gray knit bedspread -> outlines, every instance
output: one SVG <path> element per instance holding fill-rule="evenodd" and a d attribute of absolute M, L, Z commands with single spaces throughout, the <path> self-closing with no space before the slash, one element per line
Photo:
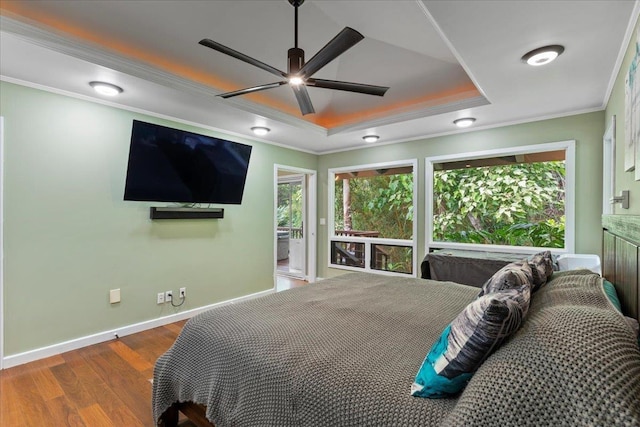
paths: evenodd
<path fill-rule="evenodd" d="M 173 402 L 192 402 L 207 405 L 206 417 L 218 427 L 233 426 L 545 426 L 640 426 L 640 351 L 626 320 L 612 308 L 601 289 L 601 279 L 595 274 L 555 275 L 553 280 L 534 295 L 525 325 L 481 366 L 460 396 L 446 399 L 424 399 L 410 396 L 410 386 L 423 359 L 446 325 L 476 296 L 479 289 L 453 283 L 355 273 L 252 300 L 216 308 L 191 318 L 174 344 L 155 364 L 153 391 L 153 415 L 156 420 Z"/>

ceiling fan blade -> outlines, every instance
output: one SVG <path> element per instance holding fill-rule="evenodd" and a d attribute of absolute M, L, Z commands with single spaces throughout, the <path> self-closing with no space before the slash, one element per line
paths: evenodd
<path fill-rule="evenodd" d="M 355 30 L 349 27 L 346 27 L 319 51 L 300 69 L 299 74 L 304 77 L 309 77 L 347 50 L 362 40 L 364 36 Z"/>
<path fill-rule="evenodd" d="M 279 82 L 271 83 L 268 84 L 252 87 L 230 92 L 216 95 L 223 98 L 228 98 L 264 90 L 273 88 L 278 87 L 286 83 L 286 81 Z"/>
<path fill-rule="evenodd" d="M 383 96 L 390 87 L 385 87 L 365 84 L 348 82 L 319 79 L 313 79 L 311 78 L 306 80 L 306 85 L 314 87 L 323 88 L 346 91 L 379 96 Z"/>
<path fill-rule="evenodd" d="M 315 113 L 312 103 L 305 85 L 302 84 L 298 85 L 293 85 L 291 86 L 293 90 L 299 105 L 302 115 L 310 114 Z"/>
<path fill-rule="evenodd" d="M 258 60 L 241 53 L 235 50 L 213 41 L 209 39 L 203 39 L 198 43 L 200 44 L 222 53 L 226 54 L 242 61 L 248 63 L 271 73 L 277 75 L 281 77 L 285 77 L 288 75 L 286 73 L 275 68 Z"/>

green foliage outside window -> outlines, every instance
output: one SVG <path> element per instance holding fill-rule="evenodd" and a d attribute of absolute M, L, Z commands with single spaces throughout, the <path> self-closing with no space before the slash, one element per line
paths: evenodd
<path fill-rule="evenodd" d="M 379 237 L 411 240 L 413 232 L 413 174 L 399 174 L 360 178 L 352 178 L 348 180 L 350 192 L 351 229 L 363 231 L 379 231 Z M 343 206 L 343 189 L 345 180 L 340 180 L 335 182 L 335 229 L 340 230 L 345 228 Z"/>
<path fill-rule="evenodd" d="M 565 194 L 564 190 L 565 176 L 565 165 L 563 161 L 544 162 L 435 171 L 433 194 L 434 199 L 433 234 L 433 241 L 557 248 L 564 248 L 565 222 Z"/>
<path fill-rule="evenodd" d="M 278 195 L 277 218 L 278 227 L 300 228 L 302 224 L 302 188 L 299 182 L 292 183 L 278 183 Z"/>

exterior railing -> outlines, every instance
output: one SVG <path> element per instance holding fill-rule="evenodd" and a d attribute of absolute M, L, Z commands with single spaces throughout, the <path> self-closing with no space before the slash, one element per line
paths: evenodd
<path fill-rule="evenodd" d="M 380 232 L 376 231 L 369 231 L 349 230 L 335 230 L 335 235 L 337 236 L 364 237 L 379 237 Z"/>
<path fill-rule="evenodd" d="M 365 268 L 365 245 L 369 245 L 369 243 L 359 242 L 345 242 L 331 241 L 331 260 L 333 264 L 361 268 Z M 371 268 L 377 270 L 388 270 L 390 257 L 388 253 L 378 245 L 371 245 Z M 346 237 L 356 237 L 377 238 L 381 235 L 379 231 L 369 230 L 335 230 L 335 236 Z M 276 227 L 278 232 L 288 232 L 291 239 L 303 239 L 303 228 Z"/>
<path fill-rule="evenodd" d="M 335 264 L 364 268 L 365 260 L 365 244 L 356 242 L 351 243 L 339 242 L 332 242 L 331 252 L 332 262 Z M 386 270 L 388 265 L 388 255 L 382 248 L 375 248 L 372 258 L 372 268 L 380 270 Z M 379 231 L 345 230 L 335 230 L 335 235 L 343 237 L 368 237 L 375 238 L 379 237 Z"/>
<path fill-rule="evenodd" d="M 302 239 L 303 237 L 303 229 L 301 228 L 278 227 L 277 227 L 277 231 L 281 232 L 285 231 L 289 232 L 289 237 L 295 239 Z"/>

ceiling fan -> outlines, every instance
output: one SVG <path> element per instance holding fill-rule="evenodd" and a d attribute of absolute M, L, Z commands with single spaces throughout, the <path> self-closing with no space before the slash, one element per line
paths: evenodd
<path fill-rule="evenodd" d="M 364 36 L 352 28 L 346 27 L 330 41 L 307 62 L 304 61 L 304 50 L 298 48 L 298 7 L 303 4 L 305 0 L 288 0 L 295 9 L 295 46 L 288 50 L 288 72 L 284 72 L 262 62 L 209 39 L 204 39 L 199 42 L 200 44 L 255 66 L 285 79 L 284 80 L 216 95 L 226 99 L 236 96 L 278 87 L 287 83 L 291 86 L 303 115 L 315 113 L 313 106 L 306 87 L 309 86 L 313 87 L 346 91 L 372 95 L 383 96 L 389 88 L 380 86 L 357 83 L 312 78 L 312 75 L 350 48 L 362 40 Z"/>

